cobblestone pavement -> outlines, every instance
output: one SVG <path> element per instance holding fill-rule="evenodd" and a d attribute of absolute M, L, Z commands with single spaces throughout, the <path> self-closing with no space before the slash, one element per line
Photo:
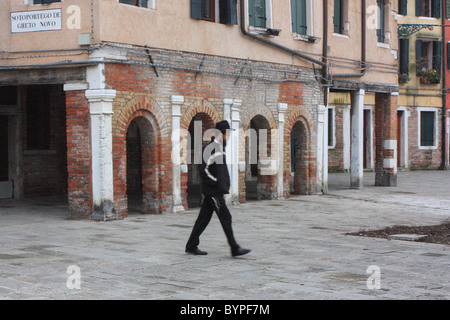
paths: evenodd
<path fill-rule="evenodd" d="M 444 245 L 394 240 L 377 239 L 345 235 L 346 233 L 395 225 L 433 225 L 450 219 L 450 172 L 442 171 L 399 172 L 399 187 L 389 188 L 373 187 L 374 174 L 365 173 L 366 187 L 362 190 L 348 190 L 349 174 L 331 174 L 329 195 L 295 196 L 288 200 L 251 202 L 231 207 L 236 238 L 242 246 L 253 250 L 249 255 L 232 259 L 217 217 L 214 217 L 202 237 L 200 248 L 210 254 L 201 257 L 184 254 L 184 247 L 199 210 L 179 214 L 157 215 L 131 215 L 123 221 L 103 222 L 68 220 L 67 204 L 59 199 L 32 199 L 19 203 L 0 201 L 0 299 L 122 299 L 255 300 L 346 299 L 450 299 L 450 248 Z"/>

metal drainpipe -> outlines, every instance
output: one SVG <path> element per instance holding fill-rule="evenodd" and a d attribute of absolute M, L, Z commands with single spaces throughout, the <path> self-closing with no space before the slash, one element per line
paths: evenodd
<path fill-rule="evenodd" d="M 240 3 L 241 21 L 240 26 L 242 34 L 245 36 L 258 41 L 266 45 L 271 46 L 278 49 L 298 57 L 314 63 L 323 67 L 326 67 L 326 63 L 301 53 L 297 51 L 279 44 L 258 36 L 248 32 L 246 29 L 246 23 L 245 19 L 246 15 L 245 6 L 245 0 L 241 0 Z"/>
<path fill-rule="evenodd" d="M 323 77 L 323 81 L 325 85 L 328 80 L 328 0 L 323 0 L 323 54 L 322 54 L 325 65 L 323 68 L 322 77 Z M 327 108 L 328 106 L 328 99 L 329 87 L 326 85 L 324 88 L 324 104 Z"/>
<path fill-rule="evenodd" d="M 447 94 L 446 79 L 446 75 L 447 69 L 445 56 L 446 50 L 446 31 L 444 25 L 442 28 L 442 38 L 443 36 L 442 43 L 442 80 L 443 84 L 442 85 L 443 90 L 442 101 L 443 109 L 442 124 L 443 128 L 442 133 L 442 169 L 446 170 L 446 163 L 447 155 L 446 157 L 447 149 L 446 145 L 447 141 L 446 135 L 447 127 L 446 123 L 447 115 L 446 100 Z M 445 5 L 442 5 L 442 19 L 445 21 L 446 17 L 446 12 Z M 445 22 L 443 23 L 445 26 Z"/>
<path fill-rule="evenodd" d="M 367 24 L 366 19 L 367 11 L 366 0 L 362 0 L 362 17 L 361 15 L 362 28 L 361 32 L 362 36 L 361 47 L 362 45 L 361 54 L 361 72 L 359 73 L 350 73 L 336 74 L 332 74 L 332 77 L 343 78 L 363 77 L 365 75 L 366 71 L 366 38 L 367 30 L 366 26 Z M 328 8 L 327 6 L 326 9 Z"/>

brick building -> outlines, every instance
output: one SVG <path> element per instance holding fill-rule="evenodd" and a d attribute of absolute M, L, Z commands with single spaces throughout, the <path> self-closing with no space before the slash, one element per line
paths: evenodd
<path fill-rule="evenodd" d="M 345 149 L 352 151 L 347 162 L 352 188 L 361 188 L 364 158 L 364 123 L 369 120 L 373 127 L 373 151 L 371 161 L 377 169 L 377 185 L 396 185 L 395 132 L 398 88 L 396 69 L 396 28 L 389 1 L 329 1 L 293 0 L 280 3 L 273 1 L 198 0 L 186 1 L 130 0 L 66 1 L 8 0 L 0 3 L 0 56 L 1 196 L 17 198 L 56 195 L 66 196 L 74 217 L 101 220 L 120 219 L 135 211 L 150 213 L 180 212 L 199 204 L 199 180 L 194 151 L 202 146 L 197 140 L 219 121 L 225 119 L 235 128 L 227 148 L 232 186 L 228 201 L 232 203 L 244 202 L 250 199 L 285 199 L 292 194 L 313 194 L 327 191 L 328 148 L 343 130 L 338 119 L 345 110 L 352 125 Z M 367 25 L 368 18 L 379 13 L 370 9 L 382 8 L 383 26 Z M 255 145 L 260 153 L 256 152 L 257 162 L 250 161 Z M 372 107 L 366 120 L 365 104 L 367 100 Z M 348 103 L 350 107 L 341 108 L 340 102 Z M 259 133 L 268 133 L 265 142 Z"/>

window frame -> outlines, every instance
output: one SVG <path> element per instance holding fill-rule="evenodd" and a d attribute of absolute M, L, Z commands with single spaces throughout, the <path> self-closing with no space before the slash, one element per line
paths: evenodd
<path fill-rule="evenodd" d="M 416 0 L 416 12 L 415 14 L 417 17 L 431 19 L 437 19 L 441 18 L 441 1 L 439 0 Z M 429 8 L 429 13 L 425 15 L 424 8 L 424 2 L 428 2 Z"/>
<path fill-rule="evenodd" d="M 291 29 L 295 40 L 303 40 L 309 42 L 309 38 L 313 36 L 314 35 L 313 28 L 313 5 L 312 0 L 302 0 L 305 1 L 305 12 L 306 18 L 305 16 L 306 24 L 306 33 L 300 33 L 295 31 L 297 30 L 294 30 L 293 11 L 292 13 L 293 5 L 293 1 L 300 1 L 298 0 L 291 0 L 290 7 L 290 11 L 291 23 L 292 27 Z"/>
<path fill-rule="evenodd" d="M 120 2 L 120 0 L 118 0 L 116 1 L 120 4 L 129 5 L 136 7 L 150 9 L 155 9 L 156 7 L 156 0 L 147 0 L 147 4 L 146 8 L 145 6 L 136 6 L 129 4 Z"/>
<path fill-rule="evenodd" d="M 421 150 L 434 150 L 438 149 L 438 110 L 437 108 L 427 107 L 419 107 L 417 108 L 418 118 L 418 131 L 418 149 Z M 429 146 L 426 146 L 422 145 L 422 112 L 433 112 L 434 114 L 434 124 L 433 141 L 433 145 Z"/>
<path fill-rule="evenodd" d="M 331 150 L 336 148 L 336 106 L 332 105 L 329 105 L 327 109 L 328 114 L 327 115 L 328 121 L 327 125 L 328 131 L 328 142 L 327 140 L 328 149 Z M 331 120 L 330 117 L 330 112 L 331 114 Z M 330 130 L 330 125 L 331 127 L 331 133 Z M 331 141 L 331 146 L 330 144 Z"/>
<path fill-rule="evenodd" d="M 24 4 L 33 5 L 43 5 L 55 3 L 60 3 L 64 0 L 29 0 Z"/>
<path fill-rule="evenodd" d="M 385 44 L 387 39 L 386 34 L 386 25 L 387 27 L 386 20 L 386 4 L 384 0 L 377 0 L 377 13 L 378 17 L 377 19 L 378 23 L 377 30 L 377 42 Z"/>
<path fill-rule="evenodd" d="M 416 58 L 416 76 L 423 76 L 423 71 L 419 68 L 425 61 L 427 65 L 427 69 L 435 69 L 437 72 L 441 81 L 443 76 L 442 73 L 442 61 L 441 63 L 442 55 L 442 43 L 440 39 L 434 38 L 420 38 L 416 40 L 416 46 L 415 50 Z M 423 53 L 426 46 L 428 55 L 425 57 Z M 418 52 L 419 46 L 420 44 L 420 52 Z M 426 58 L 426 60 L 423 59 Z"/>
<path fill-rule="evenodd" d="M 247 15 L 249 30 L 252 32 L 256 32 L 261 31 L 264 33 L 269 29 L 273 28 L 272 9 L 272 0 L 262 0 L 265 1 L 265 16 L 266 22 L 264 27 L 255 26 L 251 24 L 250 13 L 250 1 L 252 0 L 248 0 L 246 1 L 247 7 Z"/>

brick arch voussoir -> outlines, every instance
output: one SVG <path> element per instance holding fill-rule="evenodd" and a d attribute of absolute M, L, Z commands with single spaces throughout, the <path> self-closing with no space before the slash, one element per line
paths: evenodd
<path fill-rule="evenodd" d="M 253 118 L 259 115 L 264 117 L 268 122 L 271 130 L 277 128 L 277 123 L 273 114 L 271 110 L 265 106 L 258 106 L 253 108 L 243 116 L 242 127 L 244 131 L 248 130 L 249 126 L 250 128 L 250 123 Z"/>
<path fill-rule="evenodd" d="M 212 103 L 206 100 L 195 100 L 192 104 L 188 106 L 187 110 L 183 114 L 180 121 L 181 127 L 182 129 L 187 130 L 189 129 L 189 126 L 192 120 L 197 114 L 201 113 L 205 113 L 211 118 L 214 123 L 221 121 L 221 116 Z"/>
<path fill-rule="evenodd" d="M 167 128 L 168 124 L 161 106 L 153 99 L 145 95 L 138 95 L 131 98 L 124 103 L 119 112 L 114 113 L 113 118 L 113 137 L 126 137 L 128 127 L 132 120 L 139 116 L 152 118 L 156 121 L 151 121 L 152 123 L 153 129 L 157 137 L 161 137 L 161 128 Z"/>

